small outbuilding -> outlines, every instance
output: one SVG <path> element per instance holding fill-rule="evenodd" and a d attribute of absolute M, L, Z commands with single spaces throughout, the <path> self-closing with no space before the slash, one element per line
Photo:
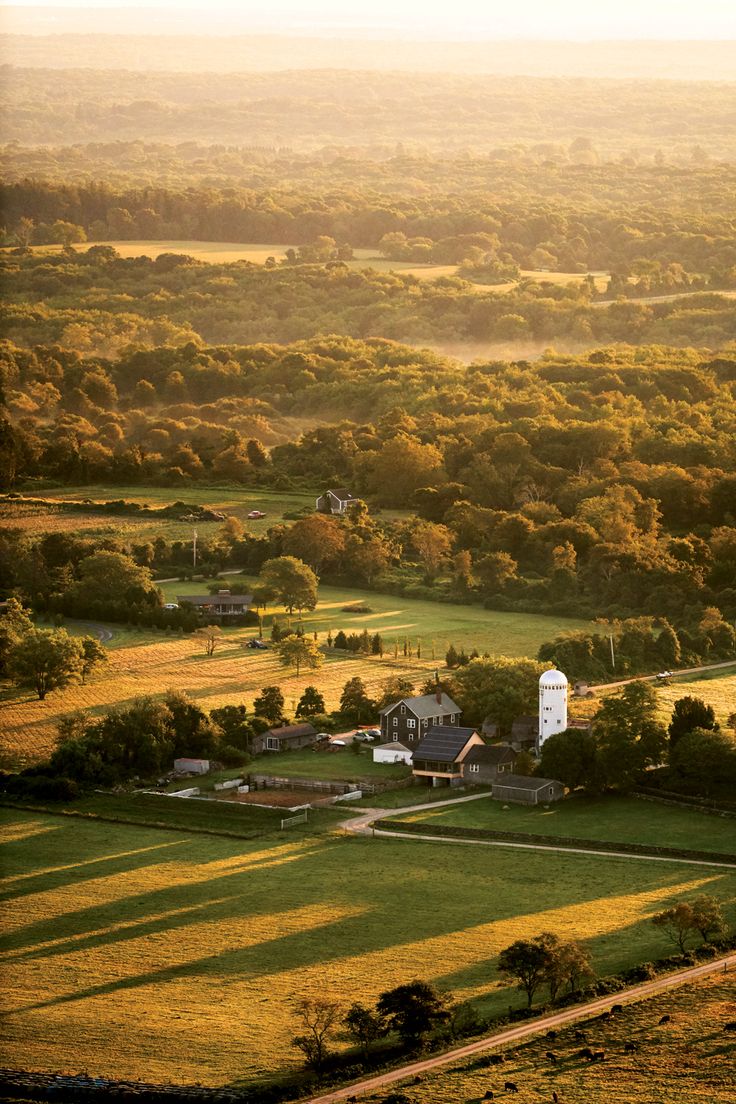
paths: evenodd
<path fill-rule="evenodd" d="M 205 759 L 181 757 L 174 760 L 174 770 L 178 773 L 200 774 L 203 775 L 208 773 L 210 769 L 210 761 Z"/>
<path fill-rule="evenodd" d="M 504 775 L 492 784 L 492 797 L 497 800 L 530 805 L 544 804 L 560 800 L 564 797 L 564 786 L 559 781 L 535 777 L 528 777 L 509 773 Z"/>
<path fill-rule="evenodd" d="M 350 505 L 357 500 L 347 488 L 334 488 L 328 490 L 316 499 L 316 508 L 317 512 L 338 515 L 342 516 L 346 514 Z"/>
<path fill-rule="evenodd" d="M 404 745 L 398 741 L 394 741 L 376 746 L 373 750 L 373 761 L 376 763 L 388 764 L 405 763 L 410 765 L 412 761 L 412 751 Z"/>
<path fill-rule="evenodd" d="M 317 738 L 317 731 L 310 722 L 272 728 L 253 738 L 252 743 L 253 754 L 257 755 L 263 752 L 278 752 L 297 749 L 313 745 Z"/>
<path fill-rule="evenodd" d="M 499 780 L 499 776 L 511 775 L 518 755 L 509 744 L 474 745 L 462 761 L 461 766 L 463 781 L 473 785 L 483 785 L 492 783 Z"/>
<path fill-rule="evenodd" d="M 200 595 L 177 595 L 177 602 L 180 607 L 187 604 L 194 607 L 202 617 L 219 617 L 227 619 L 243 616 L 249 611 L 252 601 L 252 595 L 246 594 L 232 594 L 229 589 L 221 589 L 216 594 Z"/>

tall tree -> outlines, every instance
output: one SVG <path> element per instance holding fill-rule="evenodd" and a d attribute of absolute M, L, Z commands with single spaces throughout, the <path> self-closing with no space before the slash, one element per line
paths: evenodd
<path fill-rule="evenodd" d="M 594 720 L 593 730 L 598 746 L 598 760 L 604 784 L 623 789 L 630 788 L 639 773 L 647 768 L 661 763 L 667 747 L 666 731 L 657 718 L 657 700 L 654 688 L 646 682 L 631 682 L 619 694 L 606 698 Z"/>
<path fill-rule="evenodd" d="M 7 665 L 10 676 L 17 685 L 34 689 L 40 700 L 44 700 L 47 694 L 56 689 L 60 689 L 81 678 L 83 663 L 83 648 L 80 640 L 70 636 L 66 630 L 60 629 L 52 632 L 33 629 L 21 638 L 12 649 Z"/>
<path fill-rule="evenodd" d="M 451 1001 L 448 995 L 442 994 L 431 984 L 420 980 L 416 980 L 382 993 L 377 1003 L 377 1012 L 398 1035 L 408 1047 L 416 1046 L 433 1027 L 449 1018 Z"/>
<path fill-rule="evenodd" d="M 503 736 L 509 734 L 513 720 L 519 716 L 532 713 L 536 709 L 538 698 L 538 681 L 545 668 L 544 664 L 525 659 L 518 660 L 501 657 L 489 659 L 475 659 L 454 673 L 452 679 L 452 694 L 463 712 L 465 723 L 480 724 L 488 717 L 497 724 Z"/>
<path fill-rule="evenodd" d="M 690 696 L 686 696 L 675 701 L 671 719 L 668 729 L 671 750 L 681 738 L 696 729 L 714 730 L 718 728 L 713 707 L 700 699 Z"/>
<path fill-rule="evenodd" d="M 295 667 L 297 679 L 302 667 L 312 670 L 317 670 L 323 664 L 323 655 L 316 641 L 310 637 L 292 634 L 281 640 L 275 647 L 281 665 L 285 667 Z"/>
<path fill-rule="evenodd" d="M 317 603 L 317 577 L 309 566 L 293 556 L 283 556 L 267 560 L 261 569 L 259 577 L 259 586 L 279 599 L 289 612 L 314 609 Z"/>
<path fill-rule="evenodd" d="M 283 716 L 285 703 L 283 694 L 278 686 L 262 687 L 260 695 L 255 698 L 253 708 L 255 715 L 263 718 L 273 725 L 279 723 Z"/>

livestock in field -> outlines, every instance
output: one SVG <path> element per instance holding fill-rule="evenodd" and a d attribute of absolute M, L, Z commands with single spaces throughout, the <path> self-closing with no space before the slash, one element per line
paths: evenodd
<path fill-rule="evenodd" d="M 665 1014 L 660 1018 L 659 1022 L 659 1026 L 666 1024 L 671 1022 L 671 1015 Z"/>
<path fill-rule="evenodd" d="M 515 1083 L 510 1081 L 506 1081 L 504 1087 L 505 1091 L 512 1092 L 514 1093 L 518 1092 L 518 1087 Z"/>
<path fill-rule="evenodd" d="M 635 1053 L 638 1049 L 638 1044 L 630 1041 L 627 1041 L 624 1046 L 624 1053 Z"/>
<path fill-rule="evenodd" d="M 545 1053 L 547 1059 L 554 1064 L 557 1062 L 557 1056 L 553 1051 L 549 1051 Z"/>

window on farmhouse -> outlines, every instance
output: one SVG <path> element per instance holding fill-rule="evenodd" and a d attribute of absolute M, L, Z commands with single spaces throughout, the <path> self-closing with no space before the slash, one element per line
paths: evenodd
<path fill-rule="evenodd" d="M 268 750 L 272 750 L 279 751 L 279 742 L 278 738 L 272 737 L 267 737 L 266 746 Z"/>

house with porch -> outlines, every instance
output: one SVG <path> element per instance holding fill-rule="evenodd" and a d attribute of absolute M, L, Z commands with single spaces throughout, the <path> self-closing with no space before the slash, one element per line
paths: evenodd
<path fill-rule="evenodd" d="M 185 595 L 177 596 L 177 602 L 180 606 L 187 603 L 195 607 L 199 614 L 203 617 L 219 617 L 226 620 L 232 618 L 246 615 L 252 603 L 252 594 L 232 594 L 229 589 L 221 589 L 216 594 L 200 595 Z"/>
<path fill-rule="evenodd" d="M 476 747 L 483 746 L 483 741 L 475 729 L 458 726 L 432 725 L 427 731 L 412 754 L 412 772 L 414 776 L 430 786 L 456 786 L 463 783 L 463 763 L 466 758 Z"/>
<path fill-rule="evenodd" d="M 386 707 L 380 711 L 382 743 L 400 742 L 410 749 L 415 748 L 431 726 L 453 726 L 459 724 L 461 711 L 454 701 L 445 693 L 439 690 L 434 693 L 403 699 Z"/>

